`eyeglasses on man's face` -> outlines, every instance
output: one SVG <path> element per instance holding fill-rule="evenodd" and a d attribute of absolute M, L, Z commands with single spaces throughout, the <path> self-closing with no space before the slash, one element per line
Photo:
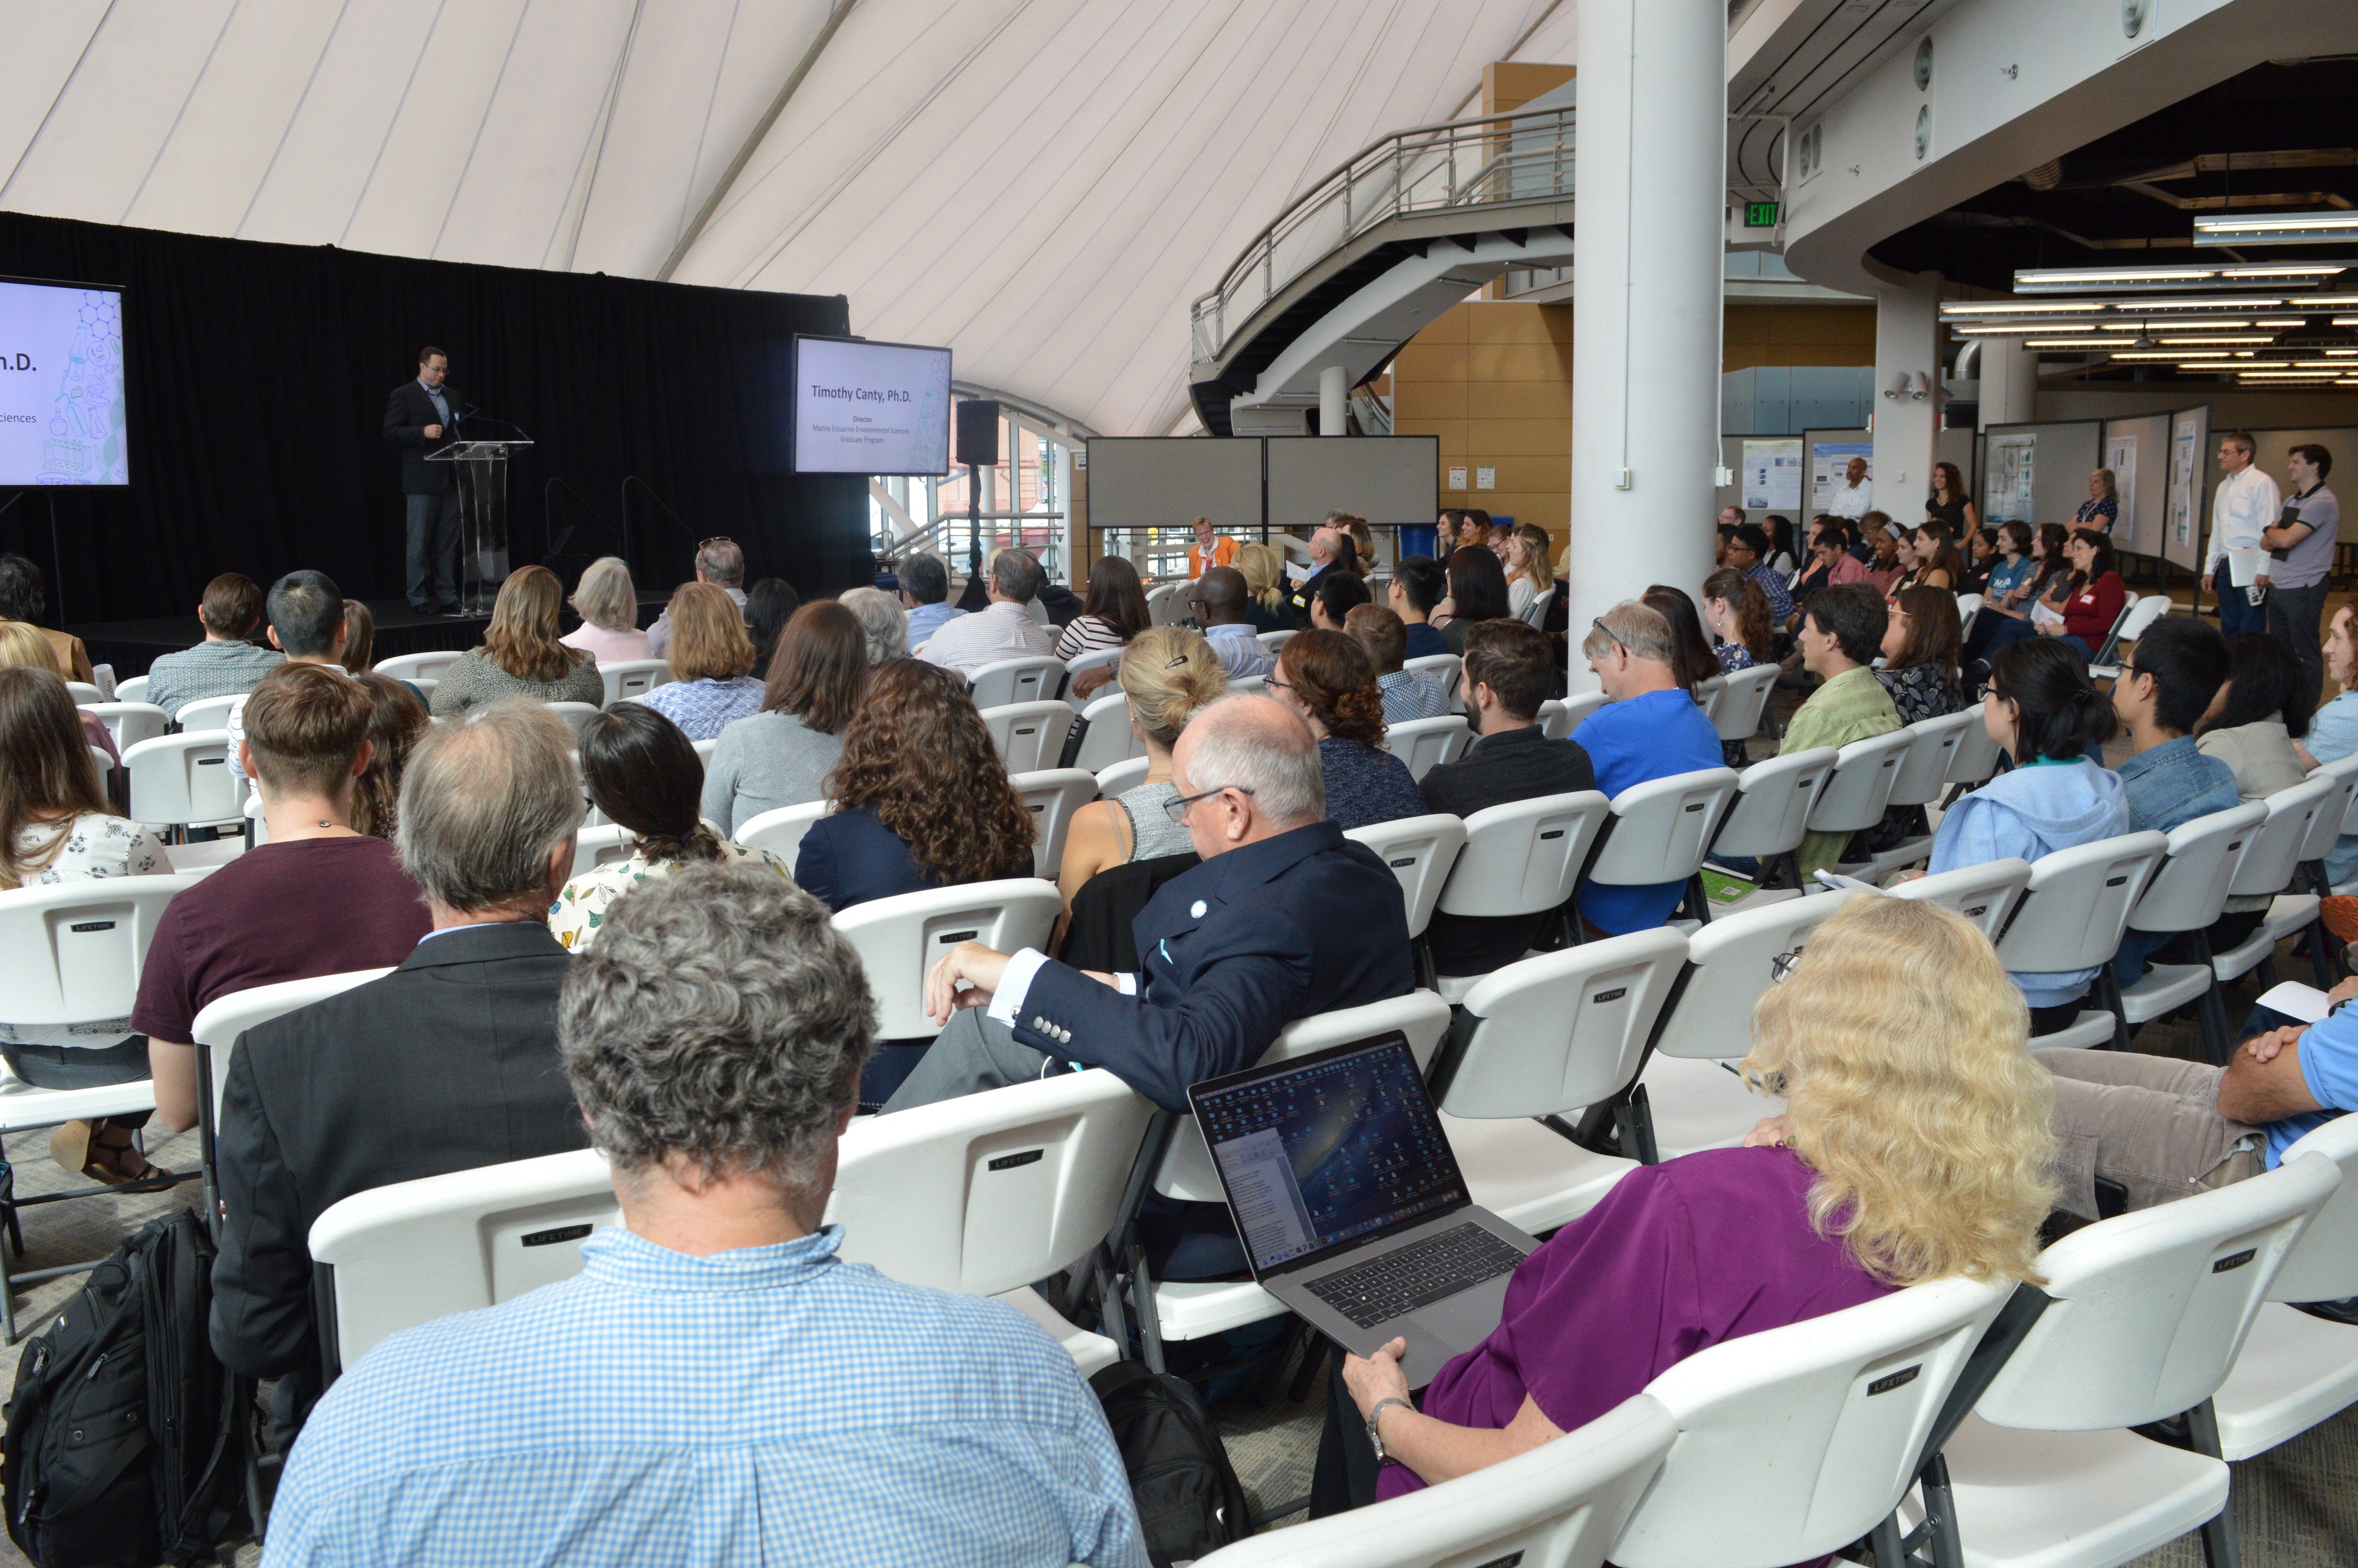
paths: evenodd
<path fill-rule="evenodd" d="M 1254 789 L 1245 786 L 1219 786 L 1213 789 L 1165 801 L 1162 806 L 1165 815 L 1174 825 L 1185 826 L 1189 807 L 1195 802 L 1219 795 L 1230 788 L 1241 795 L 1249 796 L 1255 794 Z"/>

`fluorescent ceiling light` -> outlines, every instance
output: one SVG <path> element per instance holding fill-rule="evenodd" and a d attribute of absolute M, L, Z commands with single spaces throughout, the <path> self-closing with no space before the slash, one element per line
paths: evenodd
<path fill-rule="evenodd" d="M 2219 269 L 2219 276 L 2229 279 L 2238 279 L 2332 276 L 2358 263 L 2326 263 L 2310 265 L 2288 264 L 2266 264 L 2234 265 Z"/>
<path fill-rule="evenodd" d="M 2313 212 L 2201 216 L 2194 218 L 2192 243 L 2198 245 L 2226 245 L 2335 243 L 2358 238 L 2358 211 L 2330 211 Z"/>
<path fill-rule="evenodd" d="M 2083 302 L 2033 302 L 2006 300 L 1945 304 L 1940 308 L 1942 318 L 1965 317 L 2043 312 L 2082 313 L 2092 308 Z"/>
<path fill-rule="evenodd" d="M 2227 286 L 2260 279 L 2328 278 L 2342 271 L 2353 263 L 2331 262 L 2318 264 L 2242 264 L 2227 266 L 2183 265 L 2127 265 L 2116 267 L 2018 269 L 2014 273 L 2014 287 L 2018 294 L 2046 294 L 2142 287 L 2191 288 Z"/>
<path fill-rule="evenodd" d="M 2233 345 L 2237 344 L 2264 345 L 2271 341 L 2267 336 L 2259 334 L 2241 335 L 2231 334 L 2217 336 L 2163 336 L 2154 341 L 2165 345 L 2183 346 L 2204 345 Z"/>
<path fill-rule="evenodd" d="M 2117 341 L 2093 337 L 2072 338 L 2033 338 L 2026 340 L 2023 347 L 2033 349 L 2109 348 L 2115 346 Z"/>
<path fill-rule="evenodd" d="M 2094 323 L 2082 320 L 2062 322 L 2029 322 L 2008 324 L 1963 326 L 1952 329 L 1959 336 L 1972 337 L 2093 331 Z"/>

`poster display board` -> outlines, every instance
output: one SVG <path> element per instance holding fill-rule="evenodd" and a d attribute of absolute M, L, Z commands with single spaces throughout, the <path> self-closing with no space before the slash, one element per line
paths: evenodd
<path fill-rule="evenodd" d="M 1981 488 L 1981 512 L 1985 521 L 2069 524 L 2087 494 L 2089 476 L 2101 464 L 2102 421 L 2087 420 L 2035 424 L 1992 425 L 1985 433 Z"/>
<path fill-rule="evenodd" d="M 2201 531 L 2207 505 L 2203 481 L 2207 474 L 2205 448 L 2211 409 L 2207 405 L 2172 413 L 2164 557 L 2174 565 L 2199 570 Z"/>
<path fill-rule="evenodd" d="M 1865 459 L 1869 463 L 1869 480 L 1872 483 L 1873 445 L 1870 433 L 1865 430 L 1815 430 L 1805 432 L 1809 492 L 1808 514 L 1812 516 L 1831 510 L 1834 487 L 1844 482 L 1848 462 L 1855 457 Z M 1880 510 L 1889 511 L 1879 495 L 1874 499 Z"/>
<path fill-rule="evenodd" d="M 2102 449 L 2104 464 L 2115 470 L 2118 493 L 2118 514 L 2113 535 L 2117 549 L 2146 557 L 2163 557 L 2167 530 L 2168 472 L 2170 424 L 2169 415 L 2158 414 L 2106 420 Z"/>
<path fill-rule="evenodd" d="M 1995 523 L 2016 521 L 2036 524 L 2034 495 L 2037 450 L 2037 431 L 2021 431 L 2002 435 L 1991 433 L 1985 449 L 1986 476 L 1984 486 L 1983 514 Z"/>
<path fill-rule="evenodd" d="M 1805 460 L 1802 439 L 1796 438 L 1744 438 L 1740 476 L 1742 494 L 1741 505 L 1748 511 L 1764 510 L 1792 514 L 1800 511 Z"/>

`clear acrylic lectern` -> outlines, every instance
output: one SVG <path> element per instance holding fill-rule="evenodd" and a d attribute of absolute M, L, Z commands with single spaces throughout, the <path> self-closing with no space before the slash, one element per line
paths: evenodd
<path fill-rule="evenodd" d="M 528 439 L 460 440 L 428 454 L 426 460 L 452 462 L 460 505 L 460 557 L 458 590 L 460 611 L 470 615 L 488 615 L 509 571 L 508 519 L 506 499 L 509 452 L 535 445 Z"/>

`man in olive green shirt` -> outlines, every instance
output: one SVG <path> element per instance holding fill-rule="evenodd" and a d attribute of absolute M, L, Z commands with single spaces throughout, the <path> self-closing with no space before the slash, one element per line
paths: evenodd
<path fill-rule="evenodd" d="M 1871 668 L 1888 622 L 1884 600 L 1873 588 L 1861 582 L 1823 588 L 1809 599 L 1798 642 L 1805 668 L 1822 676 L 1824 684 L 1802 704 L 1788 726 L 1779 751 L 1788 753 L 1820 748 L 1834 749 L 1901 728 L 1898 711 Z M 1806 835 L 1797 854 L 1805 881 L 1838 860 L 1851 835 L 1847 832 L 1817 831 Z"/>

